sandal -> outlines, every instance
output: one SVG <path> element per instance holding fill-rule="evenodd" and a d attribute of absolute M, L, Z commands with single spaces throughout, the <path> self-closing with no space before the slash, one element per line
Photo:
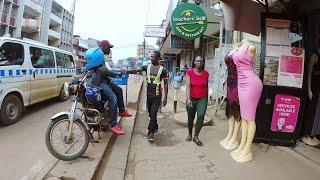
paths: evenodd
<path fill-rule="evenodd" d="M 198 146 L 203 146 L 203 143 L 196 137 L 194 137 L 193 140 Z"/>
<path fill-rule="evenodd" d="M 185 140 L 188 142 L 192 141 L 192 135 L 188 135 L 187 139 Z"/>

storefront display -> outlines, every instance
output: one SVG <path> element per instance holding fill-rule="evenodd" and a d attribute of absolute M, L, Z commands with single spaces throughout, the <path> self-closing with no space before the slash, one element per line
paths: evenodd
<path fill-rule="evenodd" d="M 265 68 L 260 70 L 260 77 L 263 81 L 264 86 L 257 113 L 257 132 L 254 141 L 286 146 L 294 146 L 299 136 L 305 104 L 304 82 L 305 52 L 304 46 L 305 48 L 304 40 L 303 21 L 298 19 L 292 19 L 284 18 L 280 15 L 272 14 L 263 14 L 262 31 L 262 59 L 260 65 Z"/>

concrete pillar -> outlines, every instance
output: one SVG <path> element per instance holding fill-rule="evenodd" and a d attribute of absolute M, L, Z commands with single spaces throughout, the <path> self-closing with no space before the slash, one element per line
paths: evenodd
<path fill-rule="evenodd" d="M 12 3 L 10 3 L 9 8 L 9 10 L 7 16 L 8 21 L 9 20 L 8 24 L 10 24 L 10 20 L 12 8 Z M 5 34 L 9 34 L 9 29 L 10 25 L 7 25 L 6 29 Z M 11 35 L 12 37 L 12 34 Z"/>
<path fill-rule="evenodd" d="M 39 41 L 45 44 L 48 44 L 48 34 L 50 22 L 50 17 L 52 6 L 53 0 L 45 0 L 43 5 L 43 9 L 41 21 L 40 36 Z"/>
<path fill-rule="evenodd" d="M 19 1 L 20 4 L 19 5 L 18 11 L 16 17 L 16 29 L 13 36 L 17 38 L 21 38 L 22 24 L 23 16 L 24 8 L 25 4 L 24 6 L 24 1 Z"/>

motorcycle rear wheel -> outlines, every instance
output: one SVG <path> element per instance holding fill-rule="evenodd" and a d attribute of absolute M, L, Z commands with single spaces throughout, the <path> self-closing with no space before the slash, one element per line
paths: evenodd
<path fill-rule="evenodd" d="M 52 121 L 47 129 L 45 139 L 47 148 L 52 155 L 58 159 L 64 161 L 69 161 L 74 160 L 81 157 L 85 152 L 88 146 L 89 142 L 89 136 L 85 126 L 79 118 L 75 120 L 72 127 L 72 131 L 70 139 L 67 139 L 68 128 L 70 121 L 67 117 L 59 117 Z M 83 142 L 73 151 L 71 151 L 74 147 L 78 141 Z M 77 129 L 80 133 L 75 133 Z M 58 147 L 56 147 L 62 145 L 62 149 Z M 55 135 L 55 133 L 58 134 L 59 135 Z M 60 131 L 61 132 L 55 132 Z M 81 137 L 81 141 L 80 140 Z"/>

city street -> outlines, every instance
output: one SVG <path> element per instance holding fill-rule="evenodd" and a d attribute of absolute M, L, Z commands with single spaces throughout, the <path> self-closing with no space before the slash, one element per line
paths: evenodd
<path fill-rule="evenodd" d="M 320 0 L 161 0 L 99 1 L 77 0 L 0 0 L 0 180 L 274 180 L 320 180 Z"/>
<path fill-rule="evenodd" d="M 55 113 L 68 110 L 70 106 L 70 101 L 62 102 L 53 99 L 27 108 L 27 112 L 24 113 L 21 120 L 17 123 L 7 127 L 0 127 L 0 179 L 19 179 L 39 169 L 45 168 L 55 161 L 55 159 L 48 151 L 45 144 L 45 133 L 50 121 L 50 119 Z"/>

